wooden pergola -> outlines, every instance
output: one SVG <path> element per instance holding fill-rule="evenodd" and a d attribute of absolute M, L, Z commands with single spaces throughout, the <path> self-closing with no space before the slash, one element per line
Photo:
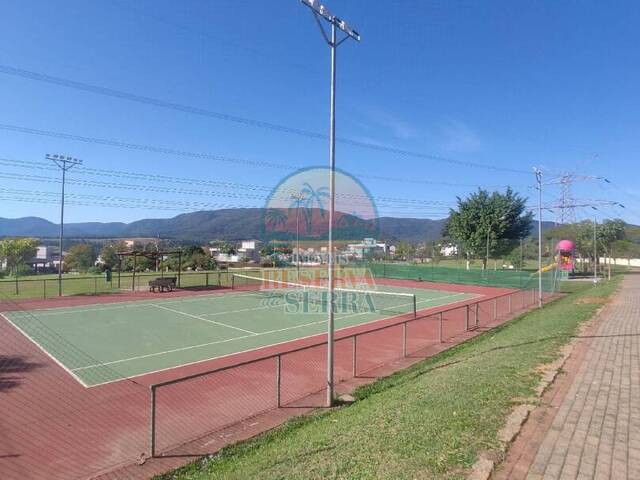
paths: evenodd
<path fill-rule="evenodd" d="M 135 291 L 135 284 L 137 261 L 137 257 L 143 257 L 152 260 L 157 263 L 158 259 L 161 259 L 166 256 L 171 255 L 178 255 L 177 287 L 180 287 L 181 270 L 182 262 L 182 250 L 168 251 L 154 251 L 132 250 L 131 251 L 117 252 L 118 260 L 118 289 L 121 285 L 122 259 L 128 257 L 133 257 L 134 260 L 132 276 L 132 291 Z M 164 273 L 162 269 L 160 269 L 161 277 L 164 277 Z"/>

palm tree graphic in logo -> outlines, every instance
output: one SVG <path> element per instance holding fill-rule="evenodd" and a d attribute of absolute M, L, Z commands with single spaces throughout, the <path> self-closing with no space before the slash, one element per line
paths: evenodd
<path fill-rule="evenodd" d="M 320 215 L 323 219 L 326 213 L 325 204 L 325 200 L 329 199 L 329 189 L 325 185 L 317 189 L 313 188 L 310 183 L 305 182 L 299 192 L 304 196 L 305 200 L 303 212 L 307 233 L 311 233 L 313 230 L 313 223 L 314 209 L 319 210 Z"/>
<path fill-rule="evenodd" d="M 268 227 L 273 231 L 277 231 L 281 227 L 285 227 L 287 222 L 287 216 L 283 210 L 278 208 L 269 208 L 266 213 L 265 218 Z"/>

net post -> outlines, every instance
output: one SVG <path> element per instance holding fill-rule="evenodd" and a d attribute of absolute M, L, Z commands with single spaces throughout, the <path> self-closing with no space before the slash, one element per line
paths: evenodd
<path fill-rule="evenodd" d="M 208 287 L 209 285 L 209 272 L 206 272 L 205 275 L 205 286 Z"/>
<path fill-rule="evenodd" d="M 414 319 L 417 318 L 417 299 L 415 293 L 413 296 L 413 307 Z"/>
<path fill-rule="evenodd" d="M 281 408 L 281 356 L 279 353 L 276 358 L 276 404 L 277 408 Z"/>
<path fill-rule="evenodd" d="M 46 280 L 47 279 L 43 280 L 43 299 L 46 299 Z"/>
<path fill-rule="evenodd" d="M 94 295 L 97 295 L 97 277 L 95 277 L 94 280 Z"/>
<path fill-rule="evenodd" d="M 511 314 L 512 312 L 512 296 L 511 292 L 508 296 L 508 313 Z"/>
<path fill-rule="evenodd" d="M 467 303 L 467 305 L 465 305 L 465 331 L 468 331 L 469 329 L 469 321 L 470 311 L 470 307 Z"/>
<path fill-rule="evenodd" d="M 476 303 L 475 306 L 475 327 L 477 328 L 479 325 L 479 303 Z"/>
<path fill-rule="evenodd" d="M 355 335 L 351 338 L 353 338 L 352 347 L 352 375 L 354 378 L 357 377 L 357 335 Z"/>
<path fill-rule="evenodd" d="M 150 455 L 153 459 L 156 455 L 156 386 L 152 384 L 150 388 L 151 392 L 151 400 L 150 407 L 151 405 L 150 420 Z"/>
<path fill-rule="evenodd" d="M 441 312 L 439 312 L 438 332 L 439 342 L 442 343 L 443 343 L 443 313 Z"/>
<path fill-rule="evenodd" d="M 493 302 L 493 320 L 496 320 L 497 318 L 497 297 L 494 297 Z"/>
<path fill-rule="evenodd" d="M 402 346 L 402 353 L 403 357 L 407 357 L 407 321 L 403 322 L 403 327 Z"/>
<path fill-rule="evenodd" d="M 231 288 L 232 290 L 235 289 L 235 274 L 231 274 Z"/>

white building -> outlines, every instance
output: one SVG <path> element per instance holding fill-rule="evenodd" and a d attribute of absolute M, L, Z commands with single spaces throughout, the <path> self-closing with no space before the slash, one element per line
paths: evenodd
<path fill-rule="evenodd" d="M 389 252 L 390 248 L 386 243 L 382 242 L 383 243 L 378 242 L 373 238 L 364 238 L 362 242 L 356 243 L 348 244 L 345 254 L 356 259 L 364 259 L 373 258 L 377 256 L 386 256 Z"/>
<path fill-rule="evenodd" d="M 443 256 L 448 257 L 456 256 L 458 253 L 458 246 L 453 244 L 447 244 L 445 245 L 440 245 L 440 252 Z"/>

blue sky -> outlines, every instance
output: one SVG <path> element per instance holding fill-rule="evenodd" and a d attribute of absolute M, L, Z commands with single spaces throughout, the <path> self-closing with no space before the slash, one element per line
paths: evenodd
<path fill-rule="evenodd" d="M 365 143 L 427 154 L 408 156 L 338 143 L 337 162 L 342 169 L 359 175 L 373 196 L 400 199 L 379 204 L 382 216 L 444 217 L 446 207 L 426 202 L 450 203 L 474 189 L 473 185 L 511 185 L 534 202 L 532 165 L 542 166 L 549 179 L 563 170 L 608 177 L 612 184 L 595 181 L 577 182 L 573 194 L 580 200 L 604 199 L 620 202 L 628 208 L 601 207 L 598 216 L 619 216 L 640 224 L 640 194 L 637 161 L 640 151 L 640 30 L 640 5 L 634 2 L 416 1 L 328 1 L 329 8 L 361 31 L 362 43 L 346 42 L 338 50 L 338 136 Z M 231 1 L 73 1 L 59 2 L 6 0 L 0 26 L 0 124 L 121 142 L 301 168 L 327 164 L 327 141 L 159 107 L 7 74 L 7 69 L 14 68 L 250 119 L 326 134 L 328 127 L 329 52 L 309 11 L 296 0 L 269 2 Z M 270 189 L 291 170 L 133 149 L 31 134 L 0 127 L 0 158 L 43 163 L 45 152 L 60 152 L 82 158 L 88 168 L 125 172 L 149 172 L 175 179 L 194 178 L 233 183 L 230 187 L 210 187 L 201 196 L 151 191 L 147 187 L 177 186 L 169 181 L 124 179 L 80 170 L 71 172 L 70 194 L 89 195 L 68 208 L 67 221 L 129 221 L 141 218 L 173 216 L 179 212 L 153 204 L 144 208 L 105 207 L 111 197 L 181 201 L 224 206 L 259 206 L 263 203 L 248 186 Z M 59 184 L 28 180 L 35 175 L 57 177 L 57 172 L 4 163 L 0 217 L 38 215 L 54 221 L 59 213 L 53 195 Z M 78 183 L 83 180 L 126 183 L 140 188 L 121 189 Z M 479 168 L 437 160 L 428 156 L 497 167 Z M 554 204 L 559 189 L 550 186 L 544 199 Z M 593 215 L 592 209 L 578 208 L 578 219 Z M 25 198 L 47 200 L 43 203 L 24 202 Z"/>

